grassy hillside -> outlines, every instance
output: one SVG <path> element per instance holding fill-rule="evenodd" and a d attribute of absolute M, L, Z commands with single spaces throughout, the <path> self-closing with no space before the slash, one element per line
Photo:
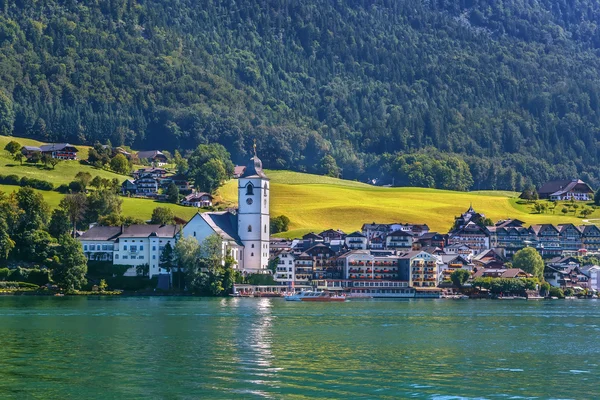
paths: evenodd
<path fill-rule="evenodd" d="M 558 206 L 555 214 L 533 214 L 530 205 L 518 204 L 517 193 L 496 191 L 458 192 L 417 188 L 385 188 L 331 178 L 285 171 L 266 171 L 271 180 L 271 216 L 286 215 L 291 219 L 290 231 L 283 236 L 295 237 L 310 231 L 320 231 L 327 228 L 338 228 L 348 232 L 359 229 L 363 223 L 374 221 L 384 223 L 398 222 L 427 223 L 432 230 L 446 232 L 452 224 L 455 216 L 466 210 L 471 202 L 477 211 L 484 213 L 494 221 L 506 218 L 519 218 L 528 224 L 545 223 L 582 223 L 582 219 L 575 217 L 572 212 L 566 216 L 562 215 Z M 227 183 L 220 191 L 224 199 L 233 202 L 237 201 L 237 181 L 233 180 Z M 600 218 L 600 211 L 596 211 L 589 218 Z"/>
<path fill-rule="evenodd" d="M 78 161 L 62 161 L 53 169 L 44 167 L 41 163 L 35 165 L 24 162 L 22 166 L 13 160 L 7 152 L 3 150 L 9 141 L 14 140 L 24 145 L 38 146 L 43 143 L 34 140 L 14 137 L 0 136 L 0 175 L 14 174 L 20 177 L 25 176 L 52 182 L 55 186 L 72 181 L 77 173 L 81 171 L 87 171 L 93 176 L 98 176 L 109 179 L 116 178 L 121 181 L 126 180 L 127 176 L 117 174 L 110 171 L 100 169 L 90 166 L 81 165 Z M 154 208 L 159 206 L 171 208 L 178 217 L 188 219 L 196 213 L 197 209 L 166 203 L 160 203 L 149 199 L 131 198 L 123 198 L 123 214 L 146 220 L 150 218 Z M 55 191 L 40 191 L 52 208 L 57 207 L 63 195 Z M 90 147 L 77 145 L 79 159 L 86 159 Z M 8 193 L 18 190 L 19 186 L 0 185 L 0 190 Z"/>

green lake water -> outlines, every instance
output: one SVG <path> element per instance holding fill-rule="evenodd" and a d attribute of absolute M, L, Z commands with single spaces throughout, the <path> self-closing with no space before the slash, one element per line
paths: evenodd
<path fill-rule="evenodd" d="M 288 398 L 292 399 L 335 398 L 512 399 L 530 398 L 577 399 L 600 398 L 600 302 L 592 300 L 554 301 L 483 301 L 470 300 L 354 301 L 343 303 L 299 303 L 273 299 L 127 298 L 83 298 L 0 297 L 0 399 L 109 399 Z"/>

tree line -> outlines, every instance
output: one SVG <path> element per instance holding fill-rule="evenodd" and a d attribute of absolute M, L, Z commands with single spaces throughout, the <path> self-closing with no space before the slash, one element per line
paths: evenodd
<path fill-rule="evenodd" d="M 185 151 L 207 143 L 221 143 L 230 153 L 234 162 L 244 164 L 255 138 L 266 168 L 296 170 L 379 182 L 452 188 L 522 190 L 529 184 L 539 185 L 550 179 L 579 177 L 595 186 L 599 186 L 600 73 L 598 63 L 600 4 L 591 0 L 563 1 L 550 0 L 501 2 L 484 0 L 462 2 L 434 1 L 353 0 L 341 2 L 318 0 L 283 1 L 229 0 L 218 2 L 206 0 L 62 2 L 55 0 L 0 1 L 0 132 L 44 140 L 91 144 L 109 140 L 117 146 Z"/>

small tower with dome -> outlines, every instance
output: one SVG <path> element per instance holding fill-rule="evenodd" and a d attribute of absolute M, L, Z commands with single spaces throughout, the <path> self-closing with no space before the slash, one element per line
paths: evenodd
<path fill-rule="evenodd" d="M 270 222 L 270 214 L 269 210 L 270 204 L 270 183 L 262 168 L 262 163 L 256 153 L 256 144 L 254 144 L 254 153 L 243 173 L 238 180 L 238 235 L 244 246 L 241 262 L 245 271 L 250 272 L 259 272 L 268 268 L 269 254 Z"/>

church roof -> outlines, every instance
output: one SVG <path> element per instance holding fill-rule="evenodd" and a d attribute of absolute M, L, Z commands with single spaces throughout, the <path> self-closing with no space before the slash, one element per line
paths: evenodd
<path fill-rule="evenodd" d="M 250 160 L 243 173 L 239 178 L 258 178 L 268 180 L 268 178 L 263 171 L 262 166 L 262 161 L 255 154 Z"/>
<path fill-rule="evenodd" d="M 237 216 L 229 212 L 225 211 L 223 212 L 207 212 L 199 214 L 214 231 L 225 240 L 235 241 L 238 245 L 243 246 L 243 244 L 238 234 L 238 227 Z"/>

